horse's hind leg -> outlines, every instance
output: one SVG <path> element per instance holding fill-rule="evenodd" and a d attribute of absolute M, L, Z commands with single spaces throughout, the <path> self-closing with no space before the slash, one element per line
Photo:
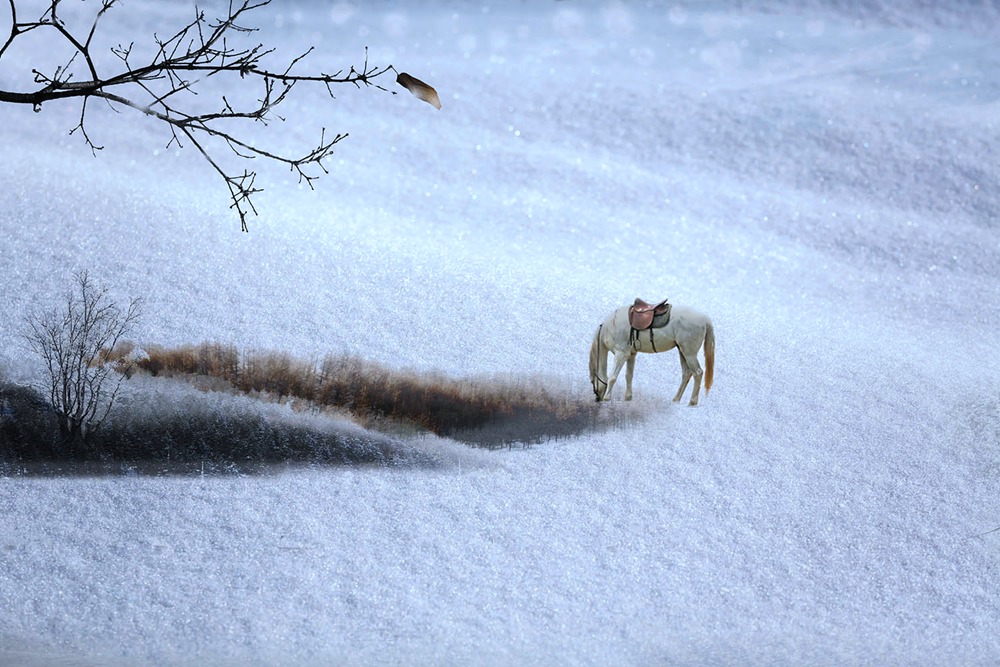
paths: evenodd
<path fill-rule="evenodd" d="M 679 356 L 682 373 L 682 378 L 681 383 L 677 392 L 673 399 L 673 402 L 678 402 L 680 401 L 693 374 L 692 373 L 685 359 L 683 352 L 679 346 L 677 348 Z"/>
<path fill-rule="evenodd" d="M 626 389 L 625 400 L 628 401 L 632 400 L 632 383 L 634 372 L 637 353 L 633 351 L 629 356 L 626 363 Z"/>
<path fill-rule="evenodd" d="M 604 396 L 604 400 L 610 400 L 613 387 L 623 367 L 631 356 L 631 350 L 623 350 L 614 352 L 615 362 L 614 367 L 608 378 L 606 390 Z"/>
<path fill-rule="evenodd" d="M 698 405 L 700 390 L 702 382 L 703 372 L 697 356 L 700 345 L 692 351 L 681 351 L 682 356 L 688 368 L 688 372 L 693 374 L 695 382 L 689 406 L 693 407 Z M 682 393 L 687 380 L 682 383 Z M 680 400 L 678 396 L 675 400 Z"/>

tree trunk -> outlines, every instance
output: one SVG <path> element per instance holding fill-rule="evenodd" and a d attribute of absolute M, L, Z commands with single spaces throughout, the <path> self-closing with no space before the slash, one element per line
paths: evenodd
<path fill-rule="evenodd" d="M 66 415 L 60 414 L 58 416 L 61 440 L 61 444 L 68 458 L 72 460 L 85 460 L 87 455 L 86 447 L 84 426 L 81 421 Z"/>

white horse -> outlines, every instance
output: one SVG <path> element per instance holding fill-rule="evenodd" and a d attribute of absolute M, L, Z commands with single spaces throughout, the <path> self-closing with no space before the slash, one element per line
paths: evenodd
<path fill-rule="evenodd" d="M 627 364 L 625 401 L 632 399 L 632 382 L 637 352 L 651 353 L 667 351 L 676 347 L 679 353 L 682 373 L 682 381 L 673 401 L 680 401 L 692 376 L 696 379 L 689 406 L 697 406 L 703 374 L 707 394 L 713 383 L 715 343 L 714 328 L 709 317 L 693 309 L 681 306 L 672 306 L 668 323 L 663 327 L 636 332 L 629 322 L 629 305 L 614 311 L 599 327 L 594 336 L 590 354 L 590 377 L 597 401 L 610 400 L 611 391 L 623 367 Z M 607 374 L 607 352 L 614 354 L 615 365 L 611 375 Z M 705 369 L 704 374 L 698 359 L 698 353 L 704 344 Z"/>

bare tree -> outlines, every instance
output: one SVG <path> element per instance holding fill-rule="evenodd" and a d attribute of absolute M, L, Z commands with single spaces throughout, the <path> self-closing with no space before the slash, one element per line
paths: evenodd
<path fill-rule="evenodd" d="M 25 335 L 29 348 L 41 356 L 46 365 L 49 396 L 58 419 L 62 436 L 69 446 L 74 447 L 85 441 L 88 433 L 98 428 L 109 413 L 122 383 L 129 370 L 129 363 L 113 363 L 107 356 L 136 325 L 140 315 L 141 300 L 134 297 L 124 309 L 110 295 L 107 287 L 94 285 L 86 271 L 76 274 L 74 288 L 67 293 L 62 307 L 27 317 Z"/>
<path fill-rule="evenodd" d="M 39 19 L 23 20 L 15 0 L 8 0 L 12 30 L 0 47 L 0 60 L 17 40 L 28 33 L 46 31 L 54 36 L 53 46 L 67 49 L 66 63 L 47 73 L 33 68 L 33 88 L 21 91 L 0 90 L 0 102 L 32 105 L 37 112 L 49 101 L 81 99 L 80 121 L 74 128 L 95 153 L 102 148 L 93 142 L 85 127 L 90 100 L 102 100 L 117 109 L 128 108 L 165 123 L 171 135 L 166 147 L 193 145 L 225 182 L 245 232 L 249 212 L 257 213 L 251 197 L 262 190 L 256 184 L 255 170 L 233 171 L 222 166 L 215 151 L 226 146 L 241 159 L 261 158 L 285 164 L 312 188 L 314 179 L 326 171 L 323 161 L 347 134 L 329 134 L 323 128 L 315 147 L 296 157 L 265 150 L 236 132 L 243 122 L 267 124 L 274 119 L 284 120 L 274 112 L 298 83 L 323 86 L 332 98 L 334 85 L 372 86 L 386 90 L 374 81 L 394 68 L 369 66 L 366 55 L 362 69 L 312 74 L 292 73 L 313 47 L 273 70 L 267 63 L 275 50 L 249 39 L 258 30 L 243 23 L 251 13 L 270 4 L 270 0 L 229 0 L 228 9 L 220 18 L 210 19 L 197 8 L 193 19 L 168 37 L 153 36 L 153 55 L 139 60 L 134 42 L 109 46 L 115 65 L 112 71 L 103 71 L 94 55 L 99 24 L 108 12 L 122 3 L 118 0 L 100 0 L 88 32 L 75 34 L 59 14 L 62 0 L 45 0 L 49 4 Z M 220 93 L 215 108 L 209 111 L 195 104 L 195 96 L 212 81 L 226 78 L 259 83 L 259 98 L 243 107 Z"/>

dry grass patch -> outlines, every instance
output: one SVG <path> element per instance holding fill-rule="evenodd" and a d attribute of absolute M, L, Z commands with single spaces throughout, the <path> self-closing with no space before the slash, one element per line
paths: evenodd
<path fill-rule="evenodd" d="M 240 353 L 234 347 L 215 343 L 172 348 L 148 347 L 148 357 L 138 365 L 153 375 L 180 376 L 205 376 L 223 379 L 236 391 L 279 400 L 297 398 L 316 410 L 346 411 L 361 424 L 372 427 L 405 424 L 443 436 L 487 446 L 536 441 L 542 438 L 578 434 L 598 425 L 598 415 L 592 402 L 572 395 L 569 391 L 555 392 L 516 382 L 496 379 L 453 379 L 441 374 L 396 370 L 349 355 L 328 355 L 319 363 L 304 361 L 286 353 L 253 351 Z"/>

